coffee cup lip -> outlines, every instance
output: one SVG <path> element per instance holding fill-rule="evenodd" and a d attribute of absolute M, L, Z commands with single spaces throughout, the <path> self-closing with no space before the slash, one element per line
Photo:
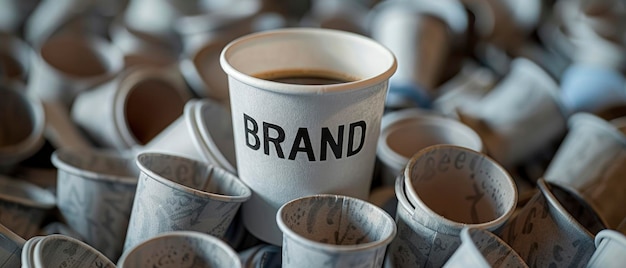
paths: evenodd
<path fill-rule="evenodd" d="M 366 88 L 387 82 L 397 69 L 397 62 L 393 53 L 386 47 L 374 40 L 368 37 L 354 33 L 339 30 L 318 28 L 303 28 L 285 28 L 281 29 L 264 31 L 243 36 L 236 39 L 225 46 L 220 55 L 220 64 L 223 70 L 231 77 L 246 84 L 256 87 L 260 89 L 284 94 L 299 95 L 317 95 L 333 93 L 347 92 Z M 334 38 L 338 41 L 349 42 L 353 44 L 357 42 L 370 51 L 377 51 L 378 55 L 385 59 L 379 61 L 383 66 L 379 66 L 381 71 L 374 74 L 361 77 L 351 74 L 349 77 L 359 78 L 355 81 L 335 84 L 323 85 L 304 85 L 281 83 L 257 78 L 238 69 L 231 64 L 230 57 L 238 51 L 253 46 L 250 42 L 260 43 L 269 42 L 274 38 L 289 38 L 306 37 L 312 40 L 325 40 L 330 37 Z"/>

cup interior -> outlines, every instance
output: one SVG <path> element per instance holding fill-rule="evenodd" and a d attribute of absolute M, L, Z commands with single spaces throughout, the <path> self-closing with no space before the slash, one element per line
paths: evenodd
<path fill-rule="evenodd" d="M 379 208 L 362 200 L 334 195 L 319 195 L 297 199 L 285 204 L 279 211 L 279 225 L 285 234 L 292 234 L 305 240 L 329 245 L 352 246 L 379 243 L 389 240 L 395 236 L 395 223 L 392 218 Z"/>
<path fill-rule="evenodd" d="M 78 240 L 62 235 L 49 235 L 40 240 L 35 246 L 34 253 L 35 267 L 87 267 L 91 268 L 102 267 L 107 267 L 112 268 L 116 266 L 106 257 L 90 246 Z"/>
<path fill-rule="evenodd" d="M 35 129 L 35 118 L 36 116 L 28 100 L 24 95 L 3 86 L 0 86 L 0 147 L 8 146 L 17 144 L 28 139 Z"/>
<path fill-rule="evenodd" d="M 583 199 L 572 191 L 553 183 L 546 182 L 546 186 L 559 204 L 580 224 L 588 231 L 592 234 L 595 235 L 602 230 L 607 228 L 595 210 Z"/>
<path fill-rule="evenodd" d="M 466 148 L 450 145 L 436 145 L 428 147 L 414 155 L 407 166 L 405 174 L 408 196 L 412 203 L 451 221 L 466 224 L 480 224 L 495 221 L 502 218 L 511 213 L 517 201 L 517 192 L 513 181 L 509 174 L 503 168 L 490 158 L 483 154 Z"/>
<path fill-rule="evenodd" d="M 104 50 L 102 44 L 88 38 L 70 35 L 65 35 L 52 38 L 43 44 L 41 48 L 41 57 L 49 64 L 58 70 L 70 75 L 78 77 L 91 77 L 105 74 L 114 68 L 112 61 L 108 58 L 113 57 L 109 51 Z"/>
<path fill-rule="evenodd" d="M 240 267 L 239 260 L 236 254 L 228 245 L 216 238 L 210 235 L 192 232 L 173 232 L 164 234 L 148 240 L 130 249 L 126 255 L 121 258 L 118 264 L 121 267 L 159 267 L 163 268 L 194 267 L 205 268 L 214 267 Z"/>

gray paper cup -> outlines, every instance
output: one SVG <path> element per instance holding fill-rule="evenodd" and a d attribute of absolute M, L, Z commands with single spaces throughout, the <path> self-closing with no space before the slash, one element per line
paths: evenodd
<path fill-rule="evenodd" d="M 0 268 L 10 268 L 19 267 L 21 264 L 21 259 L 22 249 L 26 241 L 21 237 L 16 234 L 1 224 L 0 225 Z"/>
<path fill-rule="evenodd" d="M 396 227 L 392 218 L 380 208 L 365 201 L 345 196 L 333 195 L 312 195 L 293 200 L 283 205 L 275 216 L 279 227 L 283 233 L 282 256 L 282 267 L 381 267 L 382 265 L 387 246 L 396 235 Z"/>
<path fill-rule="evenodd" d="M 207 234 L 191 231 L 175 231 L 161 234 L 145 241 L 127 250 L 117 263 L 118 268 L 152 267 L 165 268 L 179 268 L 183 267 L 206 268 L 233 268 L 242 267 L 241 261 L 235 251 L 227 244 L 216 237 Z"/>
<path fill-rule="evenodd" d="M 543 179 L 539 179 L 537 184 L 540 191 L 499 231 L 499 236 L 513 248 L 526 262 L 530 267 L 546 267 L 555 265 L 559 267 L 584 267 L 593 254 L 594 248 L 594 235 L 606 227 L 593 210 L 571 190 L 544 181 Z"/>
<path fill-rule="evenodd" d="M 89 244 L 104 254 L 110 259 L 115 260 L 121 255 L 125 234 L 127 230 L 133 200 L 137 186 L 138 170 L 131 160 L 120 153 L 90 150 L 80 150 L 64 148 L 54 152 L 52 156 L 52 163 L 58 168 L 57 181 L 58 206 L 62 216 L 70 228 L 74 230 Z"/>
<path fill-rule="evenodd" d="M 89 245 L 83 242 L 67 236 L 61 235 L 49 235 L 38 240 L 34 246 L 31 257 L 34 265 L 30 268 L 59 267 L 73 267 L 96 268 L 114 268 L 115 266 L 108 258 Z"/>
<path fill-rule="evenodd" d="M 398 226 L 398 235 L 390 245 L 387 260 L 389 267 L 441 267 L 461 244 L 460 233 L 464 227 L 474 227 L 494 231 L 501 227 L 513 214 L 517 201 L 517 191 L 513 180 L 507 172 L 492 159 L 481 153 L 466 148 L 450 145 L 435 145 L 422 150 L 412 157 L 405 170 L 404 177 L 399 177 L 396 182 L 396 195 L 398 202 L 396 221 Z"/>
<path fill-rule="evenodd" d="M 461 238 L 462 244 L 455 252 L 445 264 L 444 267 L 452 268 L 455 267 L 482 267 L 486 268 L 493 267 L 528 267 L 522 258 L 507 244 L 494 234 L 483 229 L 475 228 L 464 228 L 461 233 Z"/>
<path fill-rule="evenodd" d="M 141 171 L 139 177 L 139 182 L 134 202 L 124 248 L 127 250 L 141 242 L 164 232 L 180 230 L 196 231 L 213 235 L 222 238 L 242 203 L 248 200 L 251 195 L 250 189 L 234 175 L 218 167 L 213 166 L 187 158 L 159 153 L 140 153 L 136 158 L 136 162 Z"/>
<path fill-rule="evenodd" d="M 55 207 L 55 198 L 53 194 L 48 191 L 28 182 L 12 179 L 6 177 L 0 176 L 0 223 L 23 238 L 27 239 L 37 234 L 45 217 L 50 210 Z"/>
<path fill-rule="evenodd" d="M 595 238 L 595 244 L 596 248 L 591 258 L 587 264 L 587 267 L 594 268 L 616 268 L 623 267 L 626 262 L 626 253 L 626 235 L 610 229 L 606 229 L 599 232 Z"/>

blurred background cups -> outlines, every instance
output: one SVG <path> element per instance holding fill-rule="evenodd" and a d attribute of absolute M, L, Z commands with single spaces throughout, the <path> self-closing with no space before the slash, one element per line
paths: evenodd
<path fill-rule="evenodd" d="M 448 260 L 443 267 L 481 267 L 485 268 L 492 267 L 529 267 L 524 261 L 513 249 L 493 233 L 479 228 L 464 228 L 461 232 L 461 245 Z"/>
<path fill-rule="evenodd" d="M 71 113 L 73 119 L 96 143 L 104 147 L 122 150 L 138 145 L 144 145 L 150 141 L 171 123 L 182 114 L 184 105 L 191 97 L 185 86 L 183 78 L 178 73 L 166 68 L 144 67 L 137 67 L 123 72 L 119 76 L 92 90 L 80 94 L 73 105 Z"/>
<path fill-rule="evenodd" d="M 207 233 L 220 238 L 225 234 L 241 204 L 250 198 L 251 192 L 249 188 L 234 175 L 220 168 L 190 159 L 166 154 L 145 152 L 140 154 L 136 158 L 137 165 L 140 169 L 139 182 L 134 202 L 124 248 L 127 250 L 140 243 L 163 232 L 179 230 L 187 230 Z"/>
<path fill-rule="evenodd" d="M 4 33 L 0 33 L 0 80 L 7 80 L 24 82 L 28 76 L 30 65 L 30 57 L 33 52 L 30 46 L 16 36 Z M 17 1 L 7 1 L 10 2 L 19 2 Z"/>
<path fill-rule="evenodd" d="M 43 136 L 45 124 L 45 114 L 41 102 L 36 98 L 30 97 L 18 88 L 11 87 L 10 84 L 0 83 L 0 172 L 8 172 L 17 164 L 21 161 L 33 155 L 43 146 L 44 142 Z"/>
<path fill-rule="evenodd" d="M 5 268 L 12 268 L 21 266 L 21 259 L 22 249 L 26 241 L 21 237 L 16 234 L 4 226 L 5 225 L 0 224 L 0 267 Z"/>
<path fill-rule="evenodd" d="M 164 233 L 149 239 L 127 250 L 117 263 L 117 268 L 150 267 L 201 267 L 232 268 L 243 267 L 235 251 L 223 241 L 213 236 L 202 233 L 190 231 L 173 231 Z"/>
<path fill-rule="evenodd" d="M 589 203 L 606 223 L 608 228 L 616 228 L 626 216 L 626 211 L 622 205 L 626 202 L 626 181 L 622 178 L 626 171 L 626 136 L 615 125 L 589 113 L 577 113 L 569 118 L 569 131 L 550 163 L 544 175 L 546 181 L 573 189 L 578 195 Z"/>
<path fill-rule="evenodd" d="M 596 248 L 591 258 L 587 264 L 587 267 L 594 268 L 613 268 L 622 267 L 625 262 L 626 264 L 626 255 L 623 254 L 626 252 L 626 235 L 613 230 L 607 229 L 599 232 L 595 238 L 595 244 Z"/>
<path fill-rule="evenodd" d="M 51 193 L 33 184 L 23 181 L 17 180 L 2 176 L 0 176 L 0 223 L 23 238 L 28 239 L 37 234 L 45 217 L 50 210 L 55 207 L 55 196 Z"/>
<path fill-rule="evenodd" d="M 580 112 L 585 112 L 596 113 L 612 107 L 626 103 L 626 79 L 622 73 L 616 69 L 604 66 L 580 63 L 574 63 L 568 67 L 561 78 L 561 89 L 560 93 L 562 97 L 563 103 L 571 113 Z"/>
<path fill-rule="evenodd" d="M 177 155 L 212 164 L 227 170 L 232 173 L 237 173 L 236 169 L 234 165 L 236 163 L 232 124 L 230 112 L 228 108 L 210 99 L 193 99 L 188 101 L 185 105 L 183 114 L 146 145 L 133 148 L 136 153 L 149 151 L 154 152 L 162 152 Z"/>
<path fill-rule="evenodd" d="M 539 192 L 521 208 L 499 232 L 499 236 L 517 252 L 526 262 L 531 267 L 545 267 L 552 266 L 561 267 L 565 266 L 584 267 L 593 253 L 594 247 L 594 236 L 601 230 L 605 228 L 605 224 L 600 220 L 595 211 L 574 193 L 570 190 L 547 182 L 540 178 L 537 182 Z"/>
<path fill-rule="evenodd" d="M 267 242 L 278 245 L 282 242 L 281 233 L 275 221 L 266 216 L 275 214 L 280 206 L 290 200 L 307 195 L 323 193 L 339 194 L 366 199 L 370 189 L 376 154 L 376 149 L 388 80 L 396 68 L 396 60 L 391 52 L 373 40 L 356 34 L 334 30 L 320 29 L 291 28 L 265 32 L 244 36 L 227 45 L 222 52 L 220 60 L 222 67 L 229 77 L 229 89 L 238 172 L 239 176 L 254 192 L 250 201 L 243 205 L 243 220 L 246 227 L 253 235 Z M 316 82 L 292 80 L 287 78 L 312 77 Z"/>
<path fill-rule="evenodd" d="M 32 68 L 28 79 L 29 83 L 27 89 L 29 93 L 39 97 L 45 102 L 57 102 L 63 104 L 68 110 L 77 94 L 107 80 L 119 72 L 123 66 L 123 61 L 121 53 L 107 41 L 99 37 L 86 35 L 70 34 L 53 35 L 36 48 L 36 52 L 32 58 L 31 63 Z"/>
<path fill-rule="evenodd" d="M 404 172 L 404 178 L 400 177 L 396 183 L 396 195 L 399 201 L 397 212 L 398 235 L 390 245 L 387 260 L 389 267 L 441 267 L 461 244 L 460 233 L 464 227 L 476 227 L 491 231 L 497 230 L 512 216 L 517 203 L 517 193 L 515 184 L 509 174 L 496 162 L 482 153 L 465 148 L 452 145 L 434 145 L 421 150 L 411 158 Z"/>
<path fill-rule="evenodd" d="M 86 243 L 64 235 L 55 234 L 46 236 L 34 237 L 32 243 L 27 250 L 26 245 L 22 254 L 27 258 L 22 258 L 24 267 L 29 268 L 60 267 L 93 267 L 112 268 L 116 266 L 108 258 Z"/>
<path fill-rule="evenodd" d="M 70 228 L 74 230 L 90 245 L 100 251 L 110 259 L 115 260 L 121 255 L 137 184 L 138 170 L 131 160 L 119 153 L 90 150 L 81 150 L 70 148 L 63 148 L 52 153 L 51 161 L 58 170 L 57 177 L 57 184 L 58 206 L 62 216 Z"/>
<path fill-rule="evenodd" d="M 448 118 L 438 114 L 417 109 L 405 109 L 398 111 L 390 112 L 384 115 L 381 122 L 381 133 L 379 139 L 377 151 L 377 157 L 383 164 L 381 168 L 381 177 L 384 185 L 393 185 L 397 176 L 401 175 L 410 159 L 415 153 L 429 146 L 439 144 L 450 144 L 465 147 L 477 151 L 482 151 L 483 147 L 481 139 L 473 129 L 456 120 Z"/>
<path fill-rule="evenodd" d="M 396 227 L 392 218 L 380 208 L 365 201 L 345 196 L 331 195 L 314 195 L 293 200 L 283 205 L 279 210 L 276 216 L 276 220 L 283 234 L 282 259 L 282 267 L 382 267 L 387 246 L 396 235 Z"/>
<path fill-rule="evenodd" d="M 561 104 L 558 85 L 546 72 L 530 60 L 523 58 L 516 58 L 512 63 L 510 72 L 496 85 L 494 89 L 478 102 L 461 107 L 458 112 L 461 121 L 474 129 L 481 137 L 490 156 L 507 168 L 520 164 L 539 152 L 552 143 L 558 140 L 566 130 L 566 116 L 565 111 Z"/>

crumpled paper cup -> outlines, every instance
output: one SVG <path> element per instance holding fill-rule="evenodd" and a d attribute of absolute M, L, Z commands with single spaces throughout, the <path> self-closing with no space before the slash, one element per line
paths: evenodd
<path fill-rule="evenodd" d="M 524 261 L 513 249 L 493 233 L 479 228 L 464 228 L 461 233 L 461 238 L 462 244 L 448 260 L 443 267 L 482 267 L 486 268 L 493 267 L 529 267 Z"/>
<path fill-rule="evenodd" d="M 23 238 L 27 239 L 37 234 L 46 215 L 56 204 L 55 197 L 52 193 L 33 184 L 23 181 L 0 176 L 0 223 Z"/>
<path fill-rule="evenodd" d="M 249 188 L 234 175 L 220 168 L 187 158 L 159 153 L 140 153 L 136 158 L 137 165 L 140 169 L 139 181 L 134 201 L 124 247 L 127 250 L 144 241 L 161 233 L 178 230 L 187 230 L 207 233 L 221 238 L 225 233 L 242 203 L 246 202 L 250 198 L 251 192 Z"/>
<path fill-rule="evenodd" d="M 591 258 L 587 264 L 587 267 L 592 268 L 613 268 L 623 267 L 624 263 L 626 263 L 626 255 L 623 253 L 626 252 L 626 234 L 620 233 L 614 230 L 607 229 L 599 232 L 598 233 L 595 238 L 595 244 L 596 248 Z"/>

